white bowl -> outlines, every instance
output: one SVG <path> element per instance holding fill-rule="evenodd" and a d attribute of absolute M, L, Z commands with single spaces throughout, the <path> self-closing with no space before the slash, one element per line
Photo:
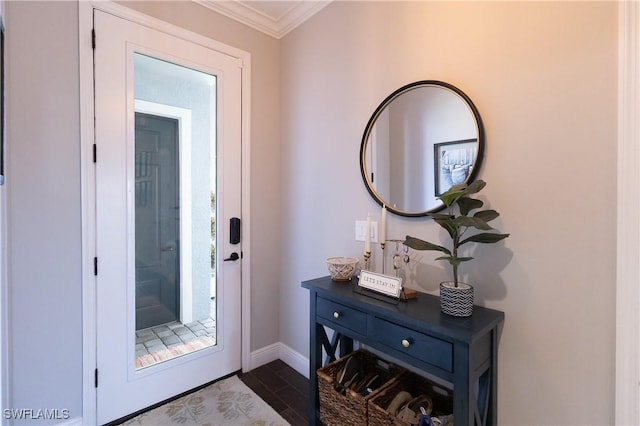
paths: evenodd
<path fill-rule="evenodd" d="M 330 257 L 326 259 L 327 266 L 331 276 L 331 280 L 341 282 L 350 281 L 355 271 L 359 261 L 358 259 L 350 257 Z"/>

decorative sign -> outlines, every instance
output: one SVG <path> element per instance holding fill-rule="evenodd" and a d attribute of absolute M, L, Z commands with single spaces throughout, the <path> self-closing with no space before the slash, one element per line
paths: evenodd
<path fill-rule="evenodd" d="M 361 287 L 390 297 L 399 298 L 402 290 L 402 278 L 384 275 L 364 270 L 361 270 L 358 285 Z"/>

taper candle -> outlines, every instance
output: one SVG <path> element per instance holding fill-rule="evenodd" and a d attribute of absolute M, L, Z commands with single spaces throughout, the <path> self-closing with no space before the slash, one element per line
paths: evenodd
<path fill-rule="evenodd" d="M 380 243 L 384 245 L 386 241 L 386 222 L 387 210 L 386 205 L 383 204 L 383 206 L 381 216 L 381 222 L 380 239 Z"/>
<path fill-rule="evenodd" d="M 366 234 L 365 243 L 365 252 L 371 252 L 371 219 L 369 214 L 368 213 L 367 218 Z"/>

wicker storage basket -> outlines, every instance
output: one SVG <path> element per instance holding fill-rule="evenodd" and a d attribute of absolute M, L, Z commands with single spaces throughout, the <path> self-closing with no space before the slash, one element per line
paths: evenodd
<path fill-rule="evenodd" d="M 385 411 L 397 394 L 401 391 L 409 392 L 413 397 L 417 397 L 421 395 L 426 395 L 430 397 L 433 403 L 433 410 L 430 416 L 450 415 L 453 411 L 453 391 L 417 374 L 407 371 L 397 378 L 373 397 L 369 400 L 368 415 L 368 426 L 387 426 L 391 425 L 404 426 L 410 426 L 410 424 Z"/>
<path fill-rule="evenodd" d="M 375 396 L 406 370 L 402 368 L 387 362 L 364 350 L 358 350 L 317 370 L 320 412 L 320 419 L 325 426 L 366 426 L 368 401 Z M 349 390 L 344 395 L 335 390 L 336 375 L 342 368 L 349 357 L 357 357 L 359 365 L 366 371 L 374 371 L 383 378 L 384 384 L 365 397 L 356 392 Z"/>

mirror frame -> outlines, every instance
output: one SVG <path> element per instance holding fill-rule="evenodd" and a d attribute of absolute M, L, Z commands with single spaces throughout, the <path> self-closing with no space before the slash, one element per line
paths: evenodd
<path fill-rule="evenodd" d="M 484 155 L 485 143 L 485 134 L 483 124 L 479 113 L 476 107 L 469 97 L 461 90 L 451 84 L 436 80 L 422 80 L 405 85 L 396 90 L 381 102 L 374 112 L 366 125 L 362 139 L 360 150 L 360 168 L 363 181 L 369 193 L 380 206 L 386 206 L 387 210 L 399 216 L 412 217 L 419 217 L 440 211 L 445 207 L 442 203 L 434 208 L 423 211 L 408 211 L 395 208 L 378 193 L 373 186 L 369 178 L 369 173 L 367 169 L 365 156 L 367 143 L 374 125 L 378 117 L 391 102 L 402 94 L 420 87 L 425 87 L 436 86 L 449 90 L 462 99 L 467 105 L 471 111 L 476 121 L 478 145 L 474 166 L 471 171 L 465 182 L 469 183 L 473 181 L 477 175 L 481 166 Z"/>

